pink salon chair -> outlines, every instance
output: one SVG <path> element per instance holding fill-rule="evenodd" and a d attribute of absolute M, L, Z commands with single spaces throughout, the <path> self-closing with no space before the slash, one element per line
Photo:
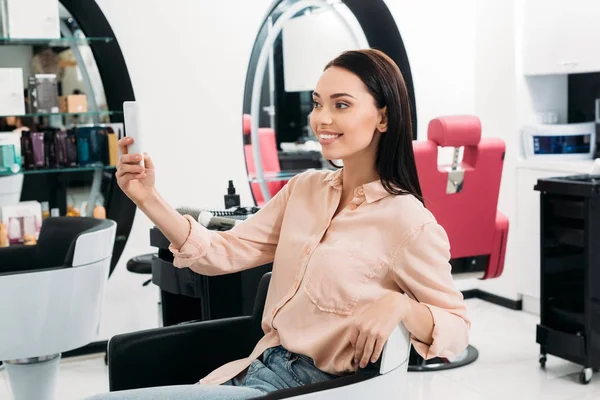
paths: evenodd
<path fill-rule="evenodd" d="M 280 168 L 275 131 L 271 128 L 258 128 L 259 144 L 262 158 L 263 168 L 266 178 L 275 175 L 280 172 Z M 251 117 L 247 114 L 243 114 L 244 149 L 248 173 L 251 176 L 255 175 L 256 171 L 254 159 L 252 151 L 252 143 L 250 143 L 251 123 Z M 251 189 L 258 208 L 266 204 L 258 183 L 251 183 Z M 268 181 L 267 186 L 272 197 L 288 182 L 286 181 Z"/>
<path fill-rule="evenodd" d="M 433 119 L 429 124 L 427 141 L 413 141 L 413 146 L 419 179 L 426 206 L 433 214 L 448 234 L 451 248 L 451 262 L 453 276 L 458 279 L 470 278 L 491 279 L 500 276 L 503 270 L 508 232 L 508 218 L 497 210 L 498 198 L 505 152 L 505 143 L 499 138 L 481 138 L 481 122 L 476 116 L 449 116 Z M 470 346 L 454 360 L 439 358 L 425 360 L 412 350 L 409 371 L 439 370 L 459 367 L 477 360 L 478 353 L 474 346 Z M 438 165 L 438 147 L 451 147 L 455 149 L 452 163 L 448 165 Z M 459 161 L 460 147 L 464 147 L 463 158 Z"/>

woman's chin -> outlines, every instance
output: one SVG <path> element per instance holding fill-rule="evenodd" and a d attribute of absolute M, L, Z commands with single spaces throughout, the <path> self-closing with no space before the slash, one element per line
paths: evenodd
<path fill-rule="evenodd" d="M 329 160 L 341 160 L 343 157 L 344 156 L 340 153 L 342 152 L 328 151 L 323 151 L 322 149 L 322 154 L 324 159 Z"/>

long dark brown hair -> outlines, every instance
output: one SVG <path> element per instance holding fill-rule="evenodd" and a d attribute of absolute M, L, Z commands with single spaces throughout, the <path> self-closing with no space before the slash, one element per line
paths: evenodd
<path fill-rule="evenodd" d="M 384 53 L 375 49 L 346 51 L 327 64 L 325 70 L 331 67 L 339 67 L 353 73 L 364 83 L 375 100 L 376 106 L 380 109 L 387 107 L 387 116 L 388 120 L 387 131 L 382 134 L 378 147 L 375 162 L 376 170 L 386 191 L 393 195 L 411 194 L 423 202 L 422 193 L 417 173 L 412 142 L 412 126 L 409 97 L 404 79 L 396 63 Z"/>

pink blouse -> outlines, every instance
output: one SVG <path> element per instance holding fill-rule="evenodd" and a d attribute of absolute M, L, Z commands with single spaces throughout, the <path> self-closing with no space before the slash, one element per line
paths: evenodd
<path fill-rule="evenodd" d="M 227 232 L 208 231 L 189 216 L 190 235 L 180 249 L 170 248 L 175 257 L 174 265 L 179 268 L 189 268 L 202 275 L 228 274 L 273 262 L 273 270 L 262 321 L 264 335 L 247 358 L 231 362 L 217 369 L 201 380 L 200 384 L 220 384 L 236 376 L 243 371 L 268 348 L 281 345 L 290 351 L 311 357 L 318 368 L 329 373 L 341 375 L 357 370 L 349 335 L 352 316 L 360 313 L 371 303 L 391 291 L 404 293 L 430 308 L 434 320 L 433 341 L 430 346 L 412 337 L 412 344 L 422 357 L 429 359 L 437 356 L 451 358 L 467 347 L 470 324 L 461 292 L 455 289 L 451 275 L 449 243 L 446 233 L 420 201 L 410 195 L 390 195 L 378 180 L 358 187 L 349 205 L 334 218 L 342 193 L 342 171 L 312 170 L 296 176 L 256 214 Z"/>

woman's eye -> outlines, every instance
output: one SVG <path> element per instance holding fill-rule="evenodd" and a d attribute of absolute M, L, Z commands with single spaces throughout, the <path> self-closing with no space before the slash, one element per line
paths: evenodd
<path fill-rule="evenodd" d="M 336 108 L 342 109 L 346 109 L 345 108 L 349 107 L 349 105 L 345 103 L 336 103 Z"/>
<path fill-rule="evenodd" d="M 314 101 L 312 102 L 313 104 L 313 108 L 317 108 L 321 106 L 320 105 L 318 102 Z"/>

